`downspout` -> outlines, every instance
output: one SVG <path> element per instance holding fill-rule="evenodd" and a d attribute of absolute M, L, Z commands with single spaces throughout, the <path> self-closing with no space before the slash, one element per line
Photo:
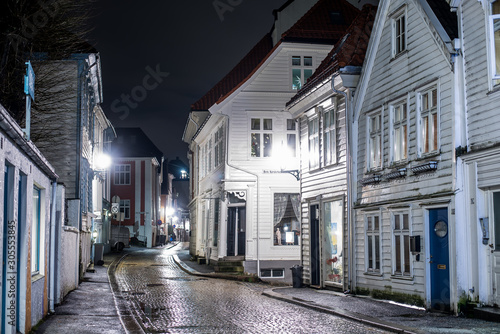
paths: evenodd
<path fill-rule="evenodd" d="M 57 179 L 52 180 L 52 194 L 51 211 L 51 215 L 50 246 L 50 273 L 49 288 L 50 292 L 49 297 L 49 312 L 53 313 L 55 310 L 54 306 L 56 294 L 55 289 L 55 281 L 56 275 L 55 270 L 55 261 L 56 253 L 55 255 L 56 241 L 55 239 L 56 235 L 56 203 L 57 183 Z"/>
<path fill-rule="evenodd" d="M 348 257 L 348 290 L 351 286 L 351 272 L 353 268 L 352 265 L 352 252 L 351 248 L 352 242 L 352 235 L 351 212 L 351 156 L 350 139 L 349 141 L 350 136 L 349 125 L 350 127 L 349 116 L 349 109 L 351 105 L 349 102 L 349 95 L 345 92 L 336 89 L 334 81 L 335 81 L 335 75 L 333 75 L 331 79 L 331 85 L 332 91 L 343 96 L 345 101 L 346 133 L 346 163 L 347 185 L 347 194 L 346 198 L 347 204 L 347 223 L 348 237 L 347 241 Z"/>
<path fill-rule="evenodd" d="M 256 249 L 257 271 L 257 275 L 260 279 L 260 263 L 259 242 L 259 214 L 258 210 L 259 206 L 259 199 L 260 195 L 259 186 L 260 182 L 259 181 L 259 175 L 257 174 L 241 168 L 230 164 L 229 161 L 229 152 L 228 154 L 229 147 L 228 143 L 229 129 L 229 115 L 225 114 L 221 110 L 221 115 L 226 118 L 226 137 L 225 144 L 226 148 L 225 153 L 225 161 L 226 165 L 230 167 L 241 171 L 249 174 L 256 177 L 257 198 L 256 201 L 257 212 L 256 217 Z M 249 181 L 252 182 L 254 181 Z"/>

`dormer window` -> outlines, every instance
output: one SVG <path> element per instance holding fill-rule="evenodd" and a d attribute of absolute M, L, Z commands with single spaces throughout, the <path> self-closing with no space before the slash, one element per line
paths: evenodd
<path fill-rule="evenodd" d="M 292 89 L 297 90 L 301 89 L 302 87 L 307 81 L 313 72 L 313 60 L 311 56 L 292 56 Z"/>

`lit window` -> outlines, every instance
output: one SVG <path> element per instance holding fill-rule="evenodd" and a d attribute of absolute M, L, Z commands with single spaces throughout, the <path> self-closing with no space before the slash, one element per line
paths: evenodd
<path fill-rule="evenodd" d="M 273 230 L 274 238 L 274 246 L 291 245 L 299 245 L 300 233 L 299 213 L 300 207 L 300 199 L 299 194 L 275 193 L 274 196 L 274 226 Z"/>
<path fill-rule="evenodd" d="M 313 63 L 311 56 L 292 56 L 292 89 L 296 90 L 300 89 L 307 81 L 311 76 L 313 72 L 313 67 L 312 69 Z"/>
<path fill-rule="evenodd" d="M 406 50 L 407 44 L 406 35 L 406 15 L 405 11 L 399 13 L 392 19 L 392 31 L 393 35 L 392 48 L 392 56 L 394 57 Z"/>
<path fill-rule="evenodd" d="M 382 123 L 382 118 L 381 113 L 377 113 L 368 117 L 369 136 L 368 140 L 369 154 L 368 169 L 373 169 L 381 167 L 382 159 L 382 133 L 381 129 Z"/>
<path fill-rule="evenodd" d="M 324 157 L 324 161 L 325 165 L 332 164 L 336 162 L 336 109 L 332 108 L 325 111 L 323 115 L 323 137 Z"/>
<path fill-rule="evenodd" d="M 366 216 L 365 242 L 366 248 L 366 272 L 372 272 L 379 273 L 381 261 L 380 256 L 380 216 L 377 214 Z"/>
<path fill-rule="evenodd" d="M 43 239 L 44 229 L 42 225 L 41 204 L 41 190 L 35 186 L 33 189 L 33 202 L 32 206 L 33 212 L 31 230 L 31 270 L 32 274 L 36 274 L 40 273 L 41 265 L 41 261 L 43 254 Z"/>
<path fill-rule="evenodd" d="M 393 161 L 398 162 L 407 159 L 407 146 L 408 132 L 407 109 L 407 103 L 401 103 L 391 106 L 392 118 L 392 133 Z"/>
<path fill-rule="evenodd" d="M 272 154 L 273 136 L 272 132 L 273 128 L 273 123 L 272 119 L 261 118 L 251 118 L 251 157 L 271 157 Z"/>
<path fill-rule="evenodd" d="M 309 166 L 311 169 L 319 167 L 319 117 L 316 116 L 308 121 L 308 130 L 309 152 Z"/>
<path fill-rule="evenodd" d="M 286 120 L 287 124 L 287 147 L 292 157 L 296 157 L 296 139 L 297 135 L 296 130 L 296 122 L 292 119 L 288 119 Z"/>
<path fill-rule="evenodd" d="M 114 166 L 114 184 L 117 185 L 130 185 L 131 179 L 131 166 L 128 164 L 118 164 Z"/>
<path fill-rule="evenodd" d="M 410 246 L 409 213 L 393 213 L 393 272 L 395 276 L 411 276 Z"/>
<path fill-rule="evenodd" d="M 423 92 L 418 95 L 420 99 L 419 103 L 420 125 L 420 146 L 419 148 L 420 154 L 426 154 L 436 152 L 438 149 L 438 135 L 439 131 L 438 122 L 438 95 L 437 88 L 433 87 Z"/>
<path fill-rule="evenodd" d="M 130 219 L 130 200 L 120 200 L 120 212 L 124 214 L 124 219 Z"/>
<path fill-rule="evenodd" d="M 217 167 L 223 162 L 223 143 L 224 145 L 223 138 L 223 128 L 221 125 L 215 133 L 214 138 L 214 166 Z"/>

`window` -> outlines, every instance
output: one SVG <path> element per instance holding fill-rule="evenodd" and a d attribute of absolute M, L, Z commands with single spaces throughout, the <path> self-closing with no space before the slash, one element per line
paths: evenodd
<path fill-rule="evenodd" d="M 308 130 L 309 152 L 309 166 L 311 169 L 319 167 L 319 117 L 315 117 L 308 120 Z"/>
<path fill-rule="evenodd" d="M 366 227 L 365 231 L 366 259 L 367 259 L 366 266 L 366 271 L 374 273 L 380 273 L 381 268 L 380 249 L 380 217 L 377 213 L 372 215 L 367 215 L 365 221 Z"/>
<path fill-rule="evenodd" d="M 116 164 L 114 168 L 114 184 L 117 185 L 130 185 L 131 179 L 131 166 L 128 164 Z"/>
<path fill-rule="evenodd" d="M 32 207 L 33 211 L 31 229 L 31 271 L 33 275 L 41 273 L 43 255 L 44 235 L 44 229 L 42 225 L 41 200 L 41 190 L 35 186 L 33 189 L 33 200 Z"/>
<path fill-rule="evenodd" d="M 251 118 L 251 157 L 271 157 L 272 153 L 272 140 L 273 120 L 264 118 Z"/>
<path fill-rule="evenodd" d="M 382 164 L 382 133 L 381 129 L 382 123 L 382 118 L 381 113 L 377 113 L 368 117 L 368 127 L 369 135 L 368 140 L 369 154 L 368 169 L 373 169 L 380 168 Z"/>
<path fill-rule="evenodd" d="M 275 193 L 274 196 L 274 246 L 291 245 L 299 245 L 300 233 L 300 225 L 299 221 L 300 213 L 299 214 L 300 204 L 299 194 Z"/>
<path fill-rule="evenodd" d="M 343 282 L 343 230 L 343 219 L 344 207 L 343 200 L 323 202 L 323 225 L 324 229 L 323 246 L 323 257 L 326 262 L 324 265 L 325 281 L 340 284 Z"/>
<path fill-rule="evenodd" d="M 284 269 L 280 268 L 282 269 L 261 269 L 261 276 L 259 277 L 270 277 L 283 278 L 284 276 Z"/>
<path fill-rule="evenodd" d="M 332 164 L 336 162 L 336 109 L 332 108 L 325 111 L 323 115 L 323 134 L 324 156 L 324 161 L 325 165 Z"/>
<path fill-rule="evenodd" d="M 490 47 L 490 65 L 492 74 L 493 84 L 496 85 L 500 83 L 500 1 L 495 1 L 491 3 L 491 14 L 489 18 L 490 32 L 489 31 Z"/>
<path fill-rule="evenodd" d="M 411 276 L 410 248 L 409 213 L 394 213 L 393 216 L 393 271 L 395 276 Z"/>
<path fill-rule="evenodd" d="M 296 124 L 295 120 L 291 119 L 286 119 L 287 125 L 287 147 L 290 153 L 291 157 L 296 157 L 296 149 L 297 151 L 296 143 L 296 139 L 297 135 L 296 130 Z"/>
<path fill-rule="evenodd" d="M 392 158 L 394 162 L 398 162 L 407 159 L 407 148 L 408 132 L 407 109 L 407 104 L 404 102 L 391 106 L 392 128 L 392 148 L 393 146 Z"/>
<path fill-rule="evenodd" d="M 392 34 L 393 38 L 392 45 L 392 57 L 394 57 L 406 50 L 407 45 L 406 36 L 406 29 L 407 31 L 406 22 L 406 12 L 403 10 L 402 12 L 398 12 L 394 17 L 392 21 Z"/>
<path fill-rule="evenodd" d="M 219 217 L 220 211 L 220 204 L 219 200 L 216 199 L 214 203 L 214 217 L 213 236 L 213 246 L 217 248 L 218 242 Z"/>
<path fill-rule="evenodd" d="M 123 213 L 124 213 L 124 219 L 130 219 L 130 200 L 120 200 L 120 212 Z"/>
<path fill-rule="evenodd" d="M 425 154 L 432 153 L 438 151 L 438 104 L 438 95 L 437 88 L 433 87 L 418 94 L 419 98 L 418 104 L 420 119 L 420 141 L 419 154 Z"/>
<path fill-rule="evenodd" d="M 292 89 L 297 90 L 302 88 L 302 87 L 307 81 L 311 76 L 313 72 L 313 61 L 311 56 L 292 56 Z"/>
<path fill-rule="evenodd" d="M 223 147 L 224 143 L 223 138 L 223 128 L 221 125 L 215 133 L 214 138 L 214 167 L 217 167 L 223 163 Z"/>

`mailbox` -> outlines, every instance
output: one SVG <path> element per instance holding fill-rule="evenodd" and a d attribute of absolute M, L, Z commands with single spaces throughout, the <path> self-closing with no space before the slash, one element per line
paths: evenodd
<path fill-rule="evenodd" d="M 420 235 L 416 235 L 418 236 L 410 236 L 410 250 L 412 253 L 413 254 L 420 253 L 421 251 L 421 239 Z"/>

